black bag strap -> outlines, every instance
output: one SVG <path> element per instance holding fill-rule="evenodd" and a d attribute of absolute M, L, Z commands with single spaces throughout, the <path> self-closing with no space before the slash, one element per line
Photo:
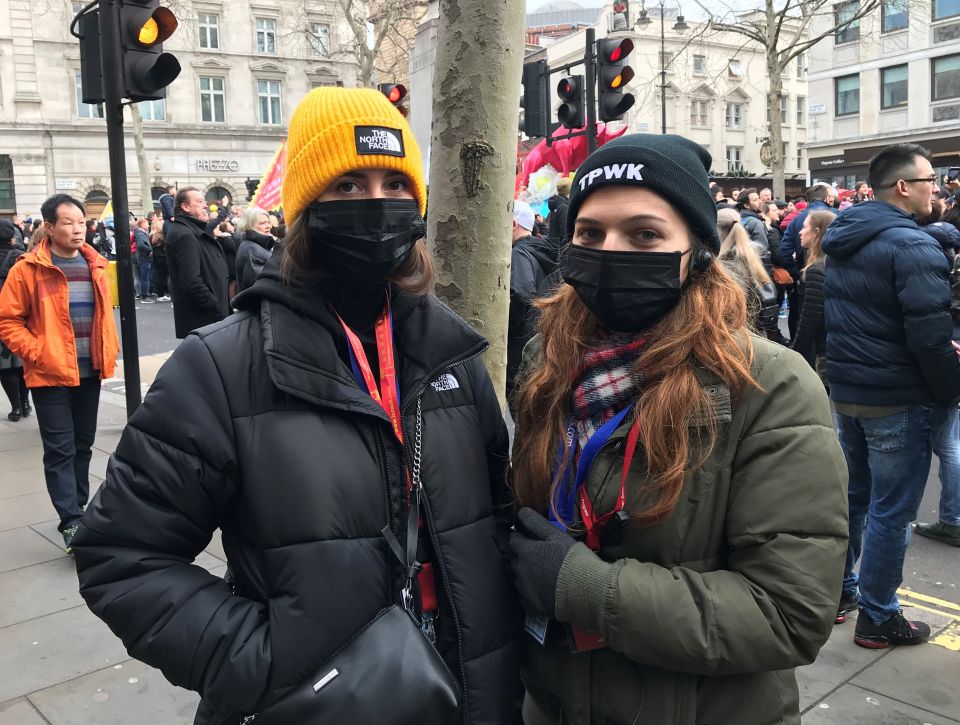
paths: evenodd
<path fill-rule="evenodd" d="M 413 596 L 414 581 L 422 568 L 422 564 L 417 559 L 417 553 L 420 513 L 421 480 L 420 476 L 422 453 L 422 412 L 421 403 L 418 398 L 417 404 L 414 449 L 412 465 L 406 533 L 406 550 L 401 546 L 391 528 L 389 523 L 382 529 L 381 533 L 394 555 L 403 567 L 406 582 L 402 595 L 404 609 L 412 616 L 416 617 Z"/>

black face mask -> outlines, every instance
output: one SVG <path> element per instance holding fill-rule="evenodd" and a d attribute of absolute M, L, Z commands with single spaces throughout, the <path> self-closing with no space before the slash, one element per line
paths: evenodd
<path fill-rule="evenodd" d="M 408 258 L 417 240 L 425 236 L 426 229 L 416 201 L 409 199 L 361 199 L 343 201 L 315 202 L 308 207 L 308 230 L 309 240 L 323 269 L 336 277 L 345 276 L 349 281 L 366 282 L 382 282 Z"/>
<path fill-rule="evenodd" d="M 633 252 L 605 251 L 571 244 L 564 278 L 576 291 L 583 302 L 604 326 L 614 331 L 639 332 L 659 322 L 678 302 L 682 293 L 680 278 L 681 259 L 688 252 Z"/>

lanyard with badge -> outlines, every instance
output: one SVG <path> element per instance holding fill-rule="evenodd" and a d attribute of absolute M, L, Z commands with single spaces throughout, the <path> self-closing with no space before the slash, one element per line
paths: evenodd
<path fill-rule="evenodd" d="M 388 292 L 383 312 L 378 317 L 375 324 L 375 334 L 380 376 L 379 387 L 361 340 L 337 313 L 338 319 L 347 337 L 352 371 L 358 383 L 386 413 L 398 441 L 403 447 L 404 437 L 402 428 L 399 385 L 394 353 L 392 312 Z M 425 561 L 418 575 L 418 582 L 420 590 L 420 602 L 424 629 L 432 631 L 432 623 L 438 611 L 438 603 L 432 564 Z M 406 487 L 408 502 L 411 490 L 411 479 L 408 471 L 406 478 Z M 422 529 L 423 524 L 421 519 L 419 524 Z"/>
<path fill-rule="evenodd" d="M 570 459 L 564 466 L 564 471 L 554 504 L 549 513 L 550 522 L 565 531 L 574 523 L 574 510 L 579 510 L 585 531 L 585 543 L 593 551 L 600 551 L 602 536 L 614 526 L 621 528 L 629 521 L 629 515 L 625 509 L 627 480 L 629 469 L 635 455 L 640 429 L 639 418 L 631 427 L 627 437 L 623 462 L 620 487 L 615 505 L 610 511 L 598 515 L 584 483 L 596 456 L 635 407 L 632 402 L 595 432 L 584 446 L 577 461 L 577 448 L 574 444 L 576 430 L 572 421 L 568 428 L 568 435 L 570 442 Z M 606 643 L 598 633 L 589 632 L 571 624 L 568 628 L 569 643 L 573 652 L 583 652 L 607 647 Z M 542 644 L 546 638 L 546 624 L 528 618 L 527 631 Z M 570 480 L 575 460 L 576 470 L 572 484 Z"/>

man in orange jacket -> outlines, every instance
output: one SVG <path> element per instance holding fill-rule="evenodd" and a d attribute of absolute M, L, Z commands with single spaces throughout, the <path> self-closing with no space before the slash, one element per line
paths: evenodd
<path fill-rule="evenodd" d="M 106 275 L 107 261 L 85 242 L 85 210 L 79 201 L 62 193 L 45 200 L 41 210 L 48 239 L 20 258 L 10 271 L 0 295 L 0 338 L 23 362 L 26 384 L 32 391 L 44 452 L 44 472 L 49 495 L 60 518 L 59 528 L 68 554 L 89 494 L 89 466 L 96 430 L 101 380 L 112 376 L 119 347 Z"/>

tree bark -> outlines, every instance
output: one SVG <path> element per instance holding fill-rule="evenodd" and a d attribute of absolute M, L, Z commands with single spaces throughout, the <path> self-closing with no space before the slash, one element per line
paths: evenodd
<path fill-rule="evenodd" d="M 142 117 L 137 103 L 133 103 L 129 106 L 131 114 L 134 142 L 139 172 L 140 204 L 141 216 L 153 210 L 153 205 L 150 180 L 150 175 L 144 141 Z"/>
<path fill-rule="evenodd" d="M 770 121 L 771 166 L 773 181 L 773 197 L 777 199 L 785 199 L 785 161 L 783 154 L 781 107 L 782 89 L 782 75 L 783 66 L 776 36 L 777 28 L 777 17 L 773 0 L 765 0 L 767 42 L 765 48 L 767 68 L 770 84 L 768 98 Z M 788 107 L 788 120 L 790 110 Z"/>
<path fill-rule="evenodd" d="M 524 5 L 522 0 L 441 0 L 437 44 L 430 168 L 429 243 L 438 259 L 438 296 L 491 342 L 484 360 L 502 405 L 505 401 L 505 391 L 511 248 L 511 215 L 516 158 L 518 104 L 524 49 Z"/>

